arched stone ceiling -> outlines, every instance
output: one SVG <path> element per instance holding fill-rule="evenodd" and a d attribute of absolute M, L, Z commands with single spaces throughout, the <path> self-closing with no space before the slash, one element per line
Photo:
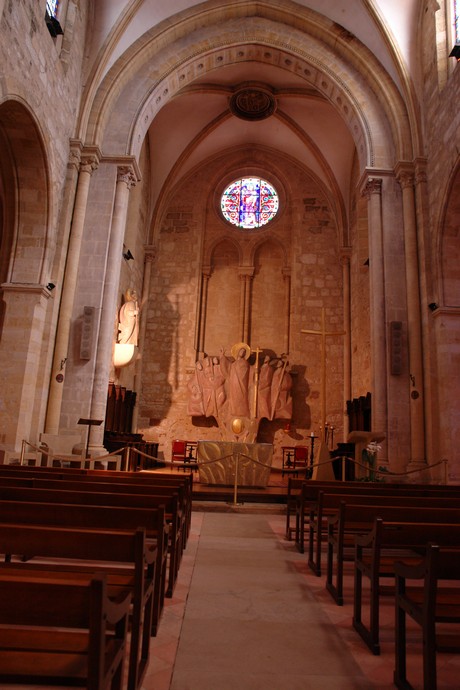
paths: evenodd
<path fill-rule="evenodd" d="M 409 118 L 397 88 L 373 55 L 357 39 L 335 23 L 308 10 L 299 18 L 294 13 L 294 3 L 282 2 L 280 7 L 269 0 L 265 2 L 231 3 L 232 13 L 219 2 L 201 4 L 196 16 L 188 10 L 175 17 L 176 23 L 166 23 L 147 32 L 113 65 L 91 103 L 83 109 L 81 137 L 87 145 L 99 145 L 106 156 L 132 155 L 138 158 L 145 138 L 149 136 L 152 158 L 153 201 L 160 197 L 164 184 L 170 185 L 208 158 L 233 145 L 269 145 L 292 157 L 310 169 L 333 195 L 339 195 L 342 208 L 347 208 L 351 170 L 356 155 L 361 169 L 391 170 L 398 160 L 411 160 L 413 156 Z M 273 94 L 277 104 L 276 112 L 265 120 L 254 122 L 241 121 L 228 108 L 233 89 L 244 82 L 264 84 Z"/>

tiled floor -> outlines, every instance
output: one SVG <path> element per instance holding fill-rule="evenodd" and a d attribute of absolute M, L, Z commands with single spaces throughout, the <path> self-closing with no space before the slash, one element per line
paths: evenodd
<path fill-rule="evenodd" d="M 173 598 L 167 600 L 158 636 L 152 640 L 151 659 L 141 690 L 296 690 L 393 690 L 393 604 L 390 597 L 385 597 L 381 609 L 381 656 L 373 656 L 351 626 L 353 583 L 349 573 L 345 578 L 345 605 L 338 608 L 324 587 L 324 577 L 318 578 L 308 570 L 306 556 L 298 553 L 293 542 L 284 539 L 285 518 L 281 509 L 256 506 L 228 507 L 224 513 L 216 506 L 206 511 L 197 510 L 193 512 L 192 529 Z M 460 656 L 440 655 L 438 666 L 438 690 L 458 690 L 460 686 Z M 420 645 L 417 632 L 408 657 L 408 675 L 417 690 L 422 690 Z M 7 687 L 22 690 L 18 685 Z"/>

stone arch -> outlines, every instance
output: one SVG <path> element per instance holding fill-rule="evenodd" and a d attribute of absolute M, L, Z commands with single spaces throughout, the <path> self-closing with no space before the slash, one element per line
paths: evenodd
<path fill-rule="evenodd" d="M 33 115 L 19 100 L 9 100 L 0 104 L 0 141 L 3 154 L 0 160 L 0 166 L 2 203 L 1 252 L 2 256 L 0 269 L 2 282 L 36 284 L 47 281 L 45 260 L 48 241 L 47 233 L 48 229 L 49 207 L 48 203 L 49 183 L 48 171 L 41 133 Z"/>
<path fill-rule="evenodd" d="M 460 189 L 460 163 L 458 163 L 452 178 L 444 209 L 444 215 L 441 232 L 439 257 L 440 265 L 439 272 L 441 283 L 442 306 L 460 308 Z"/>
<path fill-rule="evenodd" d="M 302 75 L 308 85 L 312 86 L 340 112 L 354 138 L 362 170 L 367 167 L 391 168 L 398 159 L 411 160 L 414 154 L 408 114 L 398 90 L 371 53 L 353 37 L 345 36 L 342 27 L 331 23 L 313 11 L 285 5 L 281 14 L 277 3 L 267 2 L 257 4 L 257 10 L 245 3 L 228 18 L 224 3 L 211 9 L 206 2 L 198 10 L 176 14 L 174 25 L 161 25 L 143 35 L 111 69 L 101 84 L 92 102 L 84 109 L 81 124 L 81 137 L 89 143 L 100 145 L 105 153 L 138 155 L 147 131 L 156 114 L 166 101 L 174 96 L 197 77 L 227 64 L 249 60 L 265 61 Z M 333 47 L 334 67 L 330 62 Z M 243 17 L 245 30 L 241 40 Z"/>

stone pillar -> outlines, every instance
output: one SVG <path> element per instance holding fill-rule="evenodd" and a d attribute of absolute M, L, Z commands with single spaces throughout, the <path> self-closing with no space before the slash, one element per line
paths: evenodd
<path fill-rule="evenodd" d="M 119 165 L 118 171 L 108 253 L 103 293 L 103 297 L 96 356 L 96 364 L 91 403 L 90 418 L 96 420 L 102 420 L 101 426 L 92 426 L 89 446 L 91 455 L 100 455 L 106 453 L 103 443 L 104 428 L 110 367 L 113 356 L 114 336 L 114 325 L 116 317 L 121 263 L 130 189 L 137 182 L 137 178 L 131 165 Z"/>
<path fill-rule="evenodd" d="M 203 354 L 204 352 L 206 325 L 207 304 L 209 281 L 212 270 L 210 266 L 203 268 L 202 273 L 201 300 L 198 317 L 198 329 L 197 344 L 196 346 L 197 352 Z"/>
<path fill-rule="evenodd" d="M 254 267 L 243 267 L 239 266 L 239 273 L 242 285 L 241 290 L 241 305 L 240 309 L 241 321 L 241 338 L 242 342 L 247 343 L 249 342 L 249 329 L 250 321 L 251 299 L 251 283 L 254 273 Z"/>
<path fill-rule="evenodd" d="M 351 342 L 350 338 L 351 330 L 351 313 L 350 290 L 350 261 L 351 249 L 342 249 L 341 255 L 343 291 L 343 312 L 344 316 L 343 321 L 345 334 L 344 339 L 344 354 L 343 358 L 344 374 L 344 382 L 343 393 L 344 397 L 343 406 L 344 413 L 343 418 L 343 441 L 347 439 L 349 431 L 349 419 L 346 410 L 346 402 L 351 399 Z"/>
<path fill-rule="evenodd" d="M 20 450 L 22 440 L 37 441 L 38 439 L 30 437 L 34 415 L 34 401 L 37 394 L 38 378 L 40 370 L 40 358 L 47 305 L 51 293 L 42 285 L 15 283 L 6 283 L 1 285 L 3 301 L 5 305 L 3 333 L 0 343 L 0 369 L 2 373 L 2 394 L 0 398 L 0 444 L 7 449 Z"/>
<path fill-rule="evenodd" d="M 370 264 L 370 305 L 371 319 L 370 328 L 371 332 L 372 384 L 372 429 L 387 434 L 388 421 L 387 408 L 387 372 L 386 327 L 383 240 L 382 207 L 382 178 L 369 177 L 365 185 L 364 192 L 368 202 L 368 224 Z M 382 457 L 379 456 L 379 461 L 385 462 L 385 452 L 382 447 Z"/>
<path fill-rule="evenodd" d="M 405 254 L 407 305 L 408 337 L 409 363 L 411 454 L 408 470 L 426 466 L 425 450 L 423 361 L 422 354 L 420 292 L 418 250 L 414 189 L 414 176 L 412 166 L 404 165 L 398 165 L 396 172 L 397 177 L 402 189 Z"/>
<path fill-rule="evenodd" d="M 144 264 L 145 262 L 144 270 L 142 294 L 140 305 L 140 316 L 138 341 L 139 345 L 139 355 L 135 362 L 134 389 L 136 393 L 136 404 L 133 411 L 132 425 L 135 430 L 137 427 L 139 404 L 139 395 L 141 388 L 143 361 L 143 351 L 144 347 L 148 307 L 151 277 L 153 263 L 156 256 L 156 249 L 152 246 L 145 247 Z"/>
<path fill-rule="evenodd" d="M 65 365 L 68 355 L 70 327 L 80 262 L 80 255 L 91 176 L 93 172 L 98 166 L 100 155 L 96 149 L 85 149 L 81 155 L 81 161 L 77 149 L 72 149 L 70 165 L 79 166 L 79 174 L 74 206 L 74 211 L 64 276 L 54 353 L 45 427 L 45 432 L 55 434 L 59 433 L 59 426 L 65 371 Z"/>
<path fill-rule="evenodd" d="M 415 174 L 415 200 L 417 217 L 420 288 L 420 298 L 422 341 L 424 400 L 425 456 L 428 464 L 439 458 L 434 448 L 433 429 L 433 411 L 438 408 L 435 397 L 438 391 L 432 386 L 432 373 L 434 365 L 434 361 L 431 356 L 430 339 L 432 331 L 431 317 L 432 313 L 427 305 L 434 300 L 428 296 L 433 294 L 433 260 L 428 249 L 430 240 L 429 235 L 429 226 L 428 191 L 427 184 L 426 163 L 425 159 L 417 159 Z"/>
<path fill-rule="evenodd" d="M 290 321 L 291 299 L 291 267 L 285 267 L 282 272 L 284 281 L 285 291 L 285 330 L 283 351 L 289 355 L 290 341 Z"/>

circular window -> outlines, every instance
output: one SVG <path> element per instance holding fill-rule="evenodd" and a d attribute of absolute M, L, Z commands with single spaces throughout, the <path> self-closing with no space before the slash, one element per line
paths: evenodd
<path fill-rule="evenodd" d="M 258 228 L 270 222 L 275 216 L 279 207 L 279 197 L 273 186 L 263 179 L 256 177 L 245 177 L 231 183 L 225 190 L 221 198 L 221 208 L 224 218 L 233 225 L 246 229 Z"/>

